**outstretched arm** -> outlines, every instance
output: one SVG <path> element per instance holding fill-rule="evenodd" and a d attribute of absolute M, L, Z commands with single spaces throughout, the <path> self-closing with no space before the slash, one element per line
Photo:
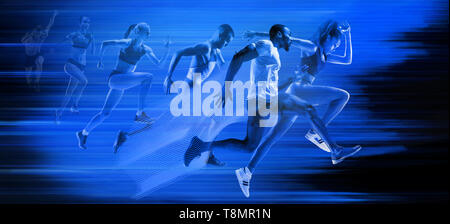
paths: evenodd
<path fill-rule="evenodd" d="M 97 67 L 100 69 L 104 68 L 103 67 L 103 63 L 102 63 L 105 50 L 110 47 L 115 46 L 125 47 L 129 45 L 130 43 L 130 39 L 121 39 L 119 40 L 111 40 L 103 41 L 100 48 L 99 57 L 99 61 Z"/>
<path fill-rule="evenodd" d="M 350 24 L 346 23 L 342 25 L 341 24 L 340 29 L 341 31 L 344 36 L 345 40 L 345 44 L 344 55 L 340 55 L 330 54 L 327 58 L 327 62 L 335 64 L 348 65 L 352 64 L 352 50 L 351 31 Z"/>
<path fill-rule="evenodd" d="M 45 31 L 47 33 L 49 32 L 54 23 L 55 18 L 58 14 L 58 12 L 59 11 L 55 10 L 49 22 L 49 23 L 46 28 Z"/>
<path fill-rule="evenodd" d="M 232 81 L 243 63 L 247 61 L 249 61 L 259 56 L 255 46 L 252 44 L 247 46 L 235 54 L 233 57 L 226 74 L 225 81 Z"/>
<path fill-rule="evenodd" d="M 145 47 L 147 54 L 146 52 L 147 57 L 156 65 L 159 66 L 167 59 L 170 43 L 169 39 L 165 44 L 165 48 L 166 48 L 165 52 L 162 58 L 160 59 L 155 55 L 153 51 L 150 47 L 146 46 Z"/>
<path fill-rule="evenodd" d="M 31 36 L 32 32 L 28 32 L 22 37 L 21 41 L 22 43 L 26 43 L 27 42 L 30 37 L 31 39 Z"/>
<path fill-rule="evenodd" d="M 235 76 L 244 62 L 249 61 L 257 57 L 258 57 L 258 52 L 254 44 L 250 44 L 235 54 L 232 59 L 228 68 L 227 73 L 225 78 L 225 82 L 229 82 L 233 80 Z M 223 93 L 225 94 L 222 96 L 222 100 L 223 104 L 222 103 L 223 107 L 228 99 L 232 101 L 232 89 L 227 88 L 225 83 L 223 86 L 222 94 Z"/>
<path fill-rule="evenodd" d="M 164 83 L 165 89 L 165 93 L 168 94 L 171 86 L 173 82 L 172 80 L 172 76 L 175 69 L 181 58 L 181 57 L 186 56 L 200 55 L 205 54 L 209 51 L 209 47 L 207 45 L 203 44 L 199 44 L 192 47 L 188 47 L 180 50 L 174 53 L 174 55 L 173 55 L 169 66 L 168 73 L 165 79 Z"/>
<path fill-rule="evenodd" d="M 270 37 L 269 33 L 263 32 L 249 31 L 245 31 L 243 34 L 243 38 L 248 40 L 249 41 L 255 38 L 270 38 Z"/>
<path fill-rule="evenodd" d="M 293 37 L 291 37 L 292 45 L 295 47 L 299 48 L 303 51 L 308 55 L 314 54 L 317 48 L 317 47 L 312 41 L 304 39 Z M 256 38 L 268 38 L 270 37 L 269 33 L 263 32 L 250 31 L 246 31 L 243 36 L 245 39 L 250 40 Z"/>
<path fill-rule="evenodd" d="M 91 54 L 94 55 L 95 55 L 96 49 L 95 44 L 95 40 L 92 34 L 91 33 L 92 36 L 90 44 L 91 48 Z"/>
<path fill-rule="evenodd" d="M 302 50 L 307 56 L 311 55 L 315 53 L 317 49 L 317 47 L 312 41 L 304 39 L 293 37 L 291 37 L 292 45 L 293 46 Z"/>

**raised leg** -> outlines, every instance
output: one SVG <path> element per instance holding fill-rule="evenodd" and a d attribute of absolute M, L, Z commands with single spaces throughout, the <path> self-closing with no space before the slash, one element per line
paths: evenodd
<path fill-rule="evenodd" d="M 74 106 L 76 107 L 78 106 L 78 102 L 84 89 L 87 84 L 87 79 L 83 72 L 79 68 L 72 64 L 68 63 L 67 63 L 64 68 L 66 73 L 70 76 L 70 80 L 67 89 L 66 88 L 66 93 L 60 107 L 57 112 L 57 119 L 61 116 L 63 112 L 71 100 L 74 98 Z"/>
<path fill-rule="evenodd" d="M 297 114 L 281 114 L 278 123 L 272 128 L 261 138 L 261 142 L 256 149 L 247 166 L 251 173 L 253 173 L 258 163 L 262 160 L 269 150 L 289 129 L 294 123 L 297 118 Z"/>
<path fill-rule="evenodd" d="M 152 83 L 153 75 L 149 73 L 137 72 L 132 73 L 116 74 L 111 77 L 109 82 L 110 88 L 116 89 L 120 89 L 124 90 L 138 86 L 141 86 L 139 97 L 137 115 L 140 115 L 143 111 L 145 107 L 145 100 Z"/>
<path fill-rule="evenodd" d="M 40 80 L 41 74 L 43 70 L 44 57 L 42 55 L 38 57 L 37 57 L 36 61 L 35 78 L 34 82 L 35 88 L 38 91 L 40 91 Z"/>
<path fill-rule="evenodd" d="M 260 116 L 249 116 L 247 123 L 247 130 L 246 137 L 242 140 L 233 138 L 229 139 L 226 139 L 218 141 L 214 141 L 211 146 L 212 151 L 216 148 L 224 148 L 237 151 L 246 152 L 250 153 L 254 151 L 258 145 L 263 135 L 269 128 L 261 127 L 259 126 L 259 122 Z"/>
<path fill-rule="evenodd" d="M 124 90 L 110 89 L 108 93 L 103 107 L 101 111 L 94 116 L 89 122 L 84 129 L 83 132 L 84 135 L 88 135 L 92 130 L 102 123 L 105 119 L 109 117 L 112 111 L 117 105 L 120 101 L 123 95 Z"/>

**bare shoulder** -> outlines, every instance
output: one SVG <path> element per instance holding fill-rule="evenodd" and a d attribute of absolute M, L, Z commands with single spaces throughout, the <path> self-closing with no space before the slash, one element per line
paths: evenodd
<path fill-rule="evenodd" d="M 209 44 L 205 42 L 201 42 L 203 43 L 198 43 L 193 47 L 199 52 L 197 53 L 205 54 L 209 52 L 211 48 L 210 44 Z"/>
<path fill-rule="evenodd" d="M 254 43 L 256 49 L 258 53 L 258 55 L 262 56 L 271 55 L 274 47 L 272 42 L 269 40 L 260 40 Z"/>

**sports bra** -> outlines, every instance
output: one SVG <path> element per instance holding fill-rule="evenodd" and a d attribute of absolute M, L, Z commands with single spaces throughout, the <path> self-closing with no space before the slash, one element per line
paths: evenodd
<path fill-rule="evenodd" d="M 92 40 L 92 34 L 90 33 L 86 33 L 88 34 L 83 34 L 75 36 L 72 40 L 72 47 L 76 48 L 87 49 L 89 46 Z"/>
<path fill-rule="evenodd" d="M 142 56 L 146 54 L 144 47 L 140 47 L 139 50 L 135 50 L 133 47 L 134 43 L 132 43 L 126 48 L 121 49 L 119 56 L 119 59 L 129 64 L 136 65 L 136 63 L 140 60 Z"/>
<path fill-rule="evenodd" d="M 327 56 L 323 54 L 322 48 L 317 48 L 316 52 L 312 55 L 307 57 L 303 57 L 301 60 L 300 68 L 302 73 L 307 73 L 314 76 L 322 70 L 326 63 L 327 57 Z M 322 54 L 325 58 L 325 62 L 323 61 L 322 60 Z"/>

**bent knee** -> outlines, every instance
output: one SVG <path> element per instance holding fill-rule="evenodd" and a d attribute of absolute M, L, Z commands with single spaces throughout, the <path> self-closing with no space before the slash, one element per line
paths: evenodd
<path fill-rule="evenodd" d="M 38 56 L 40 57 L 37 57 L 35 61 L 36 65 L 41 66 L 42 65 L 44 61 L 44 57 L 42 56 Z"/>
<path fill-rule="evenodd" d="M 80 80 L 80 84 L 86 86 L 88 84 L 88 80 L 85 78 Z"/>
<path fill-rule="evenodd" d="M 347 90 L 339 89 L 338 94 L 339 92 L 338 97 L 339 95 L 338 99 L 346 102 L 350 99 L 350 95 L 349 92 L 345 91 Z"/>
<path fill-rule="evenodd" d="M 103 110 L 98 114 L 102 117 L 109 117 L 111 113 L 111 110 Z"/>

